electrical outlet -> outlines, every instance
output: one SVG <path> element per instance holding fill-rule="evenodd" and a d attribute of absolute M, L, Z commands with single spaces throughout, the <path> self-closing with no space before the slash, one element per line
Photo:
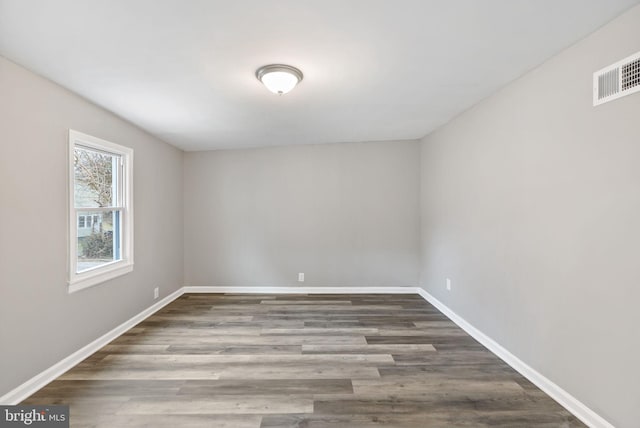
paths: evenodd
<path fill-rule="evenodd" d="M 155 287 L 154 290 L 154 299 L 157 299 L 159 296 L 159 287 Z"/>
<path fill-rule="evenodd" d="M 451 280 L 450 278 L 446 278 L 446 288 L 449 292 L 451 289 Z"/>
<path fill-rule="evenodd" d="M 298 276 L 298 282 L 304 282 L 305 278 L 304 280 L 304 276 L 305 274 L 303 273 L 299 273 Z"/>

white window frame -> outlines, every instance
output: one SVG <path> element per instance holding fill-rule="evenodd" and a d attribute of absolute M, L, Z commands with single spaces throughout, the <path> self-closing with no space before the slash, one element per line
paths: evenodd
<path fill-rule="evenodd" d="M 123 146 L 70 129 L 68 144 L 68 222 L 69 230 L 68 253 L 69 257 L 68 270 L 68 289 L 69 293 L 81 290 L 131 272 L 134 264 L 133 255 L 133 149 Z M 92 269 L 77 273 L 77 235 L 78 225 L 77 212 L 92 211 L 86 208 L 75 208 L 75 193 L 74 150 L 76 146 L 84 147 L 120 156 L 121 160 L 121 175 L 122 181 L 119 187 L 121 194 L 120 206 L 121 214 L 121 259 Z"/>

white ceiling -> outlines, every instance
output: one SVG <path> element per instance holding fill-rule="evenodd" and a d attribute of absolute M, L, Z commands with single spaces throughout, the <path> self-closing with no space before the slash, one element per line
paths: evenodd
<path fill-rule="evenodd" d="M 211 0 L 0 0 L 0 54 L 58 83 L 185 150 L 251 147 L 274 145 L 412 139 L 422 137 L 488 95 L 625 11 L 639 0 Z M 303 70 L 304 80 L 293 92 L 280 97 L 267 91 L 253 76 L 257 67 L 270 63 L 287 63 Z"/>

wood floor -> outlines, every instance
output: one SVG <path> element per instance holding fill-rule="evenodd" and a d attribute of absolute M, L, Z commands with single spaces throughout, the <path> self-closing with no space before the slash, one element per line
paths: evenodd
<path fill-rule="evenodd" d="M 185 294 L 29 398 L 23 404 L 70 404 L 72 427 L 227 427 L 231 428 L 284 427 L 576 427 L 584 425 L 417 295 L 270 295 Z"/>

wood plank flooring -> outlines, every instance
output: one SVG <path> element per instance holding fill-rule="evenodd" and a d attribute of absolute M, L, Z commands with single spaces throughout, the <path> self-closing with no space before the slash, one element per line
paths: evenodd
<path fill-rule="evenodd" d="M 186 294 L 108 345 L 26 400 L 23 404 L 70 404 L 71 427 L 226 427 L 233 428 L 310 427 L 580 427 L 584 425 L 417 295 L 270 295 Z"/>

